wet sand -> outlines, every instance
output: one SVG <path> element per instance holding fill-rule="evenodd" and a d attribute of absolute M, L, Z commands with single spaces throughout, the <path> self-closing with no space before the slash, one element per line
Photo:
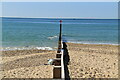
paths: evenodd
<path fill-rule="evenodd" d="M 67 43 L 68 55 L 69 53 L 70 61 L 68 66 L 69 74 L 70 78 L 118 78 L 118 46 L 116 45 L 104 45 L 88 44 L 79 44 Z"/>

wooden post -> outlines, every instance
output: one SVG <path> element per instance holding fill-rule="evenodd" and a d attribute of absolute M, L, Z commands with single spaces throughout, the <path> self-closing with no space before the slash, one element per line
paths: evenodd
<path fill-rule="evenodd" d="M 58 48 L 57 53 L 61 53 L 60 52 L 62 48 L 61 43 L 62 45 L 61 40 L 62 33 L 61 35 L 62 31 L 62 20 L 60 20 L 60 31 L 59 35 Z"/>
<path fill-rule="evenodd" d="M 57 53 L 56 56 L 56 58 L 61 58 L 62 53 L 61 55 L 61 53 Z"/>
<path fill-rule="evenodd" d="M 53 78 L 56 79 L 61 79 L 61 66 L 54 66 L 53 73 Z"/>
<path fill-rule="evenodd" d="M 57 66 L 61 66 L 61 58 L 57 58 L 56 60 L 55 58 L 54 65 Z"/>

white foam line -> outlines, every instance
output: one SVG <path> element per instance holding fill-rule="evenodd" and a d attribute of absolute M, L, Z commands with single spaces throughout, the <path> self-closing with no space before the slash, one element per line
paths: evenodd
<path fill-rule="evenodd" d="M 0 51 L 4 51 L 17 50 L 28 50 L 32 49 L 43 50 L 56 50 L 50 47 L 20 47 L 22 48 L 18 47 L 2 47 L 4 48 L 0 48 Z"/>
<path fill-rule="evenodd" d="M 120 45 L 120 44 L 107 43 L 90 43 L 78 42 L 74 42 L 68 41 L 66 42 L 71 43 L 84 44 L 98 44 L 111 45 Z"/>

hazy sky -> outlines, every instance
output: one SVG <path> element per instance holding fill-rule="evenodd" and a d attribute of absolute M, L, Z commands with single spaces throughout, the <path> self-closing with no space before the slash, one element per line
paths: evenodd
<path fill-rule="evenodd" d="M 2 5 L 2 11 L 3 9 L 2 14 L 4 16 L 9 16 L 16 17 L 14 16 L 21 17 L 70 17 L 87 18 L 107 18 L 105 19 L 110 18 L 108 19 L 113 18 L 117 18 L 118 16 L 118 3 L 116 2 L 3 2 Z"/>

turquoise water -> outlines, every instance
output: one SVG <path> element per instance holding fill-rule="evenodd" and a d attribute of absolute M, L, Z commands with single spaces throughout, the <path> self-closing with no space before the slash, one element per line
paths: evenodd
<path fill-rule="evenodd" d="M 62 20 L 62 35 L 63 41 L 67 42 L 78 43 L 98 44 L 118 44 L 118 20 L 112 19 L 57 19 L 39 18 L 2 18 L 2 43 L 3 47 L 53 47 L 57 47 L 59 31 L 59 20 Z"/>

